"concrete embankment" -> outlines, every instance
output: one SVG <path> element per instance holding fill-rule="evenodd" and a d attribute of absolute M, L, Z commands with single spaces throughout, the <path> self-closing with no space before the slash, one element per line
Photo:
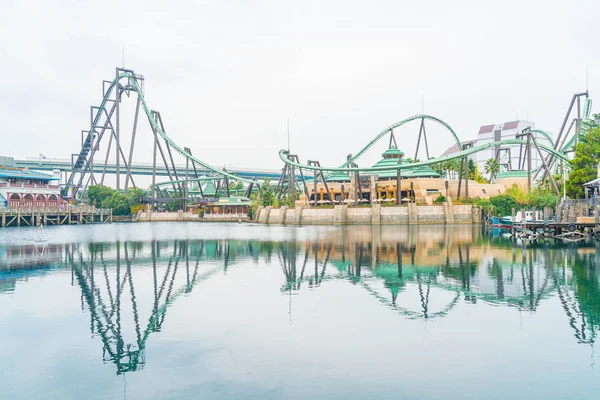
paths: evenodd
<path fill-rule="evenodd" d="M 181 211 L 171 212 L 156 212 L 151 211 L 147 212 L 139 212 L 132 222 L 182 221 L 207 222 L 245 222 L 249 220 L 246 214 L 206 214 L 201 217 L 195 213 Z"/>
<path fill-rule="evenodd" d="M 256 213 L 255 220 L 260 223 L 267 224 L 325 225 L 366 224 L 378 225 L 383 224 L 443 224 L 466 223 L 478 223 L 482 221 L 481 210 L 469 204 L 465 205 L 452 205 L 447 203 L 437 206 L 420 206 L 411 203 L 406 206 L 388 206 L 374 205 L 370 207 L 349 207 L 345 205 L 339 205 L 332 208 L 311 208 L 298 206 L 292 209 L 285 207 L 278 208 L 266 207 L 259 207 Z"/>

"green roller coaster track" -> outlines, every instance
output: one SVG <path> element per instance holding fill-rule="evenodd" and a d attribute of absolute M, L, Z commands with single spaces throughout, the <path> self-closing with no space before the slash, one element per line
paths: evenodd
<path fill-rule="evenodd" d="M 132 73 L 127 72 L 121 74 L 119 78 L 128 78 L 130 83 L 132 82 L 140 98 L 141 104 L 152 126 L 163 139 L 168 143 L 181 155 L 186 158 L 219 175 L 232 179 L 243 181 L 247 183 L 257 183 L 257 180 L 242 178 L 236 175 L 228 173 L 212 166 L 191 155 L 175 143 L 163 130 L 153 117 L 153 112 L 148 107 L 139 84 Z M 114 80 L 112 84 L 116 83 Z"/>
<path fill-rule="evenodd" d="M 110 97 L 117 84 L 123 79 L 127 79 L 128 82 L 126 90 L 134 90 L 138 94 L 141 105 L 153 130 L 157 132 L 159 136 L 182 156 L 191 161 L 199 165 L 221 177 L 225 177 L 247 183 L 258 183 L 258 180 L 244 178 L 227 172 L 214 167 L 193 156 L 187 152 L 171 139 L 164 131 L 161 126 L 157 121 L 155 117 L 156 112 L 151 110 L 148 106 L 143 94 L 143 92 L 133 71 L 122 71 L 113 79 L 105 92 L 101 105 L 97 110 L 96 114 L 93 121 L 93 127 L 98 126 L 102 117 L 101 110 L 105 108 L 106 104 L 111 101 Z M 73 174 L 67 185 L 68 187 L 73 185 Z M 91 142 L 91 136 L 88 137 L 88 142 Z M 91 135 L 94 129 L 91 129 L 89 136 Z M 167 183 L 171 184 L 174 182 L 170 181 Z"/>
<path fill-rule="evenodd" d="M 416 120 L 430 120 L 436 122 L 444 127 L 449 131 L 459 148 L 462 148 L 462 144 L 456 133 L 448 123 L 434 116 L 426 114 L 417 114 L 395 123 L 391 125 L 382 131 L 363 148 L 338 168 L 333 168 L 304 165 L 295 163 L 287 158 L 285 150 L 280 151 L 280 158 L 287 164 L 309 170 L 331 172 L 381 172 L 400 169 L 412 169 L 421 166 L 426 166 L 453 159 L 460 158 L 497 146 L 516 144 L 523 145 L 527 144 L 526 140 L 514 139 L 500 141 L 473 147 L 455 153 L 450 155 L 443 156 L 434 160 L 429 160 L 417 163 L 406 164 L 392 169 L 388 167 L 378 168 L 349 168 L 350 164 L 362 156 L 365 152 L 386 135 L 396 128 Z M 574 149 L 578 136 L 577 134 L 573 135 L 560 149 L 556 149 L 557 145 L 547 131 L 536 129 L 531 131 L 545 137 L 551 145 L 551 147 L 541 143 L 539 145 L 541 149 L 568 163 L 569 159 L 565 156 L 567 152 Z M 586 97 L 583 109 L 582 121 L 588 120 L 591 112 L 591 99 Z"/>
<path fill-rule="evenodd" d="M 434 116 L 425 114 L 417 114 L 419 115 L 414 115 L 401 121 L 395 123 L 385 129 L 381 132 L 353 157 L 342 165 L 341 168 L 347 167 L 351 162 L 356 160 L 362 156 L 366 151 L 392 130 L 405 124 L 412 121 L 421 119 L 430 120 L 434 121 L 445 127 L 451 134 L 456 142 L 459 148 L 461 147 L 461 143 L 457 135 L 450 125 L 444 121 Z"/>
<path fill-rule="evenodd" d="M 280 150 L 279 155 L 281 160 L 285 163 L 291 166 L 308 170 L 324 172 L 367 173 L 378 173 L 398 170 L 412 169 L 424 166 L 428 166 L 449 160 L 462 158 L 498 145 L 527 145 L 527 141 L 519 139 L 509 139 L 473 147 L 451 154 L 442 156 L 438 158 L 415 163 L 408 163 L 400 164 L 396 167 L 392 168 L 388 166 L 359 168 L 355 167 L 322 167 L 297 163 L 288 159 L 287 155 L 289 154 L 287 150 Z M 547 152 L 564 161 L 569 162 L 569 160 L 563 152 L 556 151 L 552 147 L 539 143 L 540 148 Z M 370 145 L 374 144 L 373 141 Z"/>
<path fill-rule="evenodd" d="M 527 141 L 518 139 L 505 140 L 472 147 L 441 157 L 420 162 L 400 164 L 396 167 L 383 166 L 366 168 L 350 167 L 353 162 L 360 158 L 363 154 L 388 133 L 401 126 L 415 120 L 428 120 L 433 121 L 441 125 L 449 131 L 459 148 L 462 148 L 462 144 L 456 133 L 448 123 L 434 116 L 426 114 L 417 114 L 395 123 L 389 126 L 382 131 L 363 148 L 339 167 L 324 167 L 316 165 L 301 164 L 288 159 L 288 151 L 282 149 L 279 153 L 280 158 L 285 164 L 306 170 L 326 172 L 351 172 L 374 173 L 398 170 L 410 169 L 437 164 L 444 161 L 461 158 L 496 146 L 509 145 L 526 145 Z M 123 86 L 123 90 L 137 92 L 141 106 L 153 130 L 169 145 L 178 153 L 186 159 L 212 172 L 215 176 L 188 179 L 170 180 L 166 182 L 155 183 L 155 187 L 188 182 L 201 182 L 221 177 L 248 183 L 258 183 L 258 180 L 245 178 L 212 166 L 193 156 L 181 147 L 166 134 L 156 117 L 158 112 L 151 110 L 148 106 L 137 78 L 133 71 L 121 70 L 111 82 L 104 94 L 101 105 L 98 109 L 94 118 L 92 128 L 98 126 L 102 116 L 101 110 L 105 108 L 114 90 L 122 79 L 127 79 L 127 85 Z M 568 163 L 567 152 L 573 150 L 577 140 L 577 134 L 571 136 L 569 140 L 558 150 L 557 146 L 561 143 L 555 143 L 548 132 L 538 129 L 531 131 L 544 136 L 551 145 L 539 143 L 541 149 L 551 155 Z M 591 107 L 591 100 L 586 97 L 583 109 L 583 120 L 589 119 Z M 73 174 L 66 186 L 73 187 Z M 84 155 L 80 153 L 78 163 L 83 162 Z M 91 142 L 91 136 L 88 136 L 87 142 Z M 580 129 L 585 129 L 585 125 Z M 92 130 L 89 135 L 93 135 Z"/>

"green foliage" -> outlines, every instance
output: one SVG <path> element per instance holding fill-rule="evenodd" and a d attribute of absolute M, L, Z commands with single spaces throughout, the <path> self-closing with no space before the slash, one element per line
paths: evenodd
<path fill-rule="evenodd" d="M 294 208 L 295 206 L 295 200 L 297 200 L 299 197 L 297 193 L 296 195 L 296 199 L 294 199 L 292 197 L 288 195 L 280 201 L 281 205 L 282 205 L 286 206 L 290 208 Z"/>
<path fill-rule="evenodd" d="M 244 186 L 243 182 L 236 180 L 231 180 L 233 181 L 229 181 L 229 190 L 231 194 L 237 196 L 243 193 L 245 189 L 244 190 Z"/>
<path fill-rule="evenodd" d="M 432 202 L 435 204 L 442 204 L 446 202 L 447 200 L 445 196 L 441 195 L 440 195 Z"/>
<path fill-rule="evenodd" d="M 108 208 L 112 209 L 114 215 L 129 215 L 143 208 L 143 200 L 145 193 L 142 189 L 136 188 L 131 188 L 126 192 L 118 191 L 106 186 L 98 185 L 93 185 L 88 188 L 87 195 L 89 204 L 94 204 L 100 208 Z"/>
<path fill-rule="evenodd" d="M 562 161 L 559 161 L 555 169 L 554 170 L 552 175 L 558 187 L 560 193 L 564 193 L 563 192 L 564 181 L 563 180 L 565 171 L 568 169 L 564 166 Z M 547 176 L 544 181 L 538 184 L 538 188 L 544 191 L 556 191 L 549 177 Z"/>
<path fill-rule="evenodd" d="M 273 190 L 270 184 L 270 179 L 265 179 L 265 180 L 261 186 L 260 204 L 263 206 L 273 206 L 276 200 L 274 191 Z"/>
<path fill-rule="evenodd" d="M 144 207 L 144 205 L 142 204 L 138 204 L 136 205 L 130 206 L 130 214 L 132 215 L 136 214 L 140 211 L 143 211 Z"/>
<path fill-rule="evenodd" d="M 442 161 L 431 166 L 436 172 L 442 175 L 442 178 L 456 179 L 459 171 L 460 171 L 460 164 L 461 160 L 457 159 L 452 159 L 450 160 Z"/>
<path fill-rule="evenodd" d="M 520 188 L 517 184 L 513 184 L 512 187 L 506 189 L 504 194 L 509 196 L 513 198 L 519 205 L 520 206 L 524 206 L 528 204 L 528 201 L 527 194 L 522 190 Z"/>
<path fill-rule="evenodd" d="M 520 205 L 513 197 L 508 194 L 498 194 L 500 195 L 493 196 L 489 199 L 494 211 L 497 215 L 502 216 L 511 215 L 512 211 L 512 208 L 521 209 Z"/>
<path fill-rule="evenodd" d="M 597 176 L 597 167 L 600 162 L 600 127 L 595 125 L 581 134 L 578 142 L 576 146 L 575 156 L 571 163 L 573 167 L 568 179 L 566 188 L 568 195 L 572 198 L 580 198 L 584 196 L 583 184 L 596 178 Z"/>
<path fill-rule="evenodd" d="M 535 206 L 539 209 L 543 209 L 544 207 L 548 207 L 555 208 L 559 200 L 559 196 L 555 192 L 545 191 L 540 189 L 536 189 L 527 195 L 527 203 L 531 206 Z"/>
<path fill-rule="evenodd" d="M 485 199 L 477 198 L 477 199 L 474 204 L 475 204 L 482 209 L 483 213 L 486 214 L 493 213 L 494 211 L 494 207 L 490 199 Z"/>
<path fill-rule="evenodd" d="M 476 181 L 478 183 L 488 183 L 487 179 L 485 178 L 479 169 L 479 165 L 473 162 L 473 160 L 469 160 L 469 179 L 472 180 Z"/>
<path fill-rule="evenodd" d="M 480 199 L 475 203 L 486 212 L 492 211 L 499 216 L 511 215 L 512 209 L 519 210 L 523 208 L 530 208 L 535 206 L 538 209 L 542 209 L 545 207 L 555 208 L 559 199 L 555 192 L 545 190 L 541 188 L 536 189 L 529 193 L 525 193 L 518 185 L 514 184 L 513 186 L 507 189 L 504 194 L 493 196 L 488 200 L 484 199 Z"/>
<path fill-rule="evenodd" d="M 490 176 L 490 182 L 495 178 L 497 174 L 500 170 L 500 166 L 498 162 L 495 158 L 490 158 L 485 162 L 484 167 L 484 172 Z"/>
<path fill-rule="evenodd" d="M 115 190 L 107 186 L 99 185 L 93 185 L 88 188 L 87 193 L 88 203 L 97 205 L 99 207 L 102 202 L 111 197 Z"/>

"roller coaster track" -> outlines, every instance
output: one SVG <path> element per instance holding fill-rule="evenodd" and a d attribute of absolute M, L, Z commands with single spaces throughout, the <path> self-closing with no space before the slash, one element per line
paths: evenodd
<path fill-rule="evenodd" d="M 255 179 L 244 178 L 212 166 L 196 157 L 177 144 L 174 140 L 167 135 L 164 129 L 158 112 L 150 109 L 144 96 L 139 80 L 143 79 L 130 70 L 118 69 L 118 73 L 105 89 L 100 107 L 92 107 L 91 128 L 82 144 L 82 148 L 73 165 L 73 169 L 68 179 L 63 195 L 64 197 L 69 189 L 75 192 L 82 186 L 84 176 L 90 169 L 90 160 L 88 156 L 91 152 L 93 157 L 96 144 L 95 140 L 97 133 L 100 140 L 106 129 L 114 129 L 109 125 L 115 106 L 110 112 L 106 111 L 108 103 L 121 101 L 122 92 L 129 94 L 132 90 L 138 94 L 138 106 L 135 123 L 137 124 L 137 113 L 141 107 L 153 131 L 166 142 L 169 156 L 171 156 L 170 146 L 186 160 L 196 164 L 222 178 L 227 178 L 248 183 L 258 183 Z M 78 185 L 74 185 L 75 176 L 78 171 L 81 175 Z M 102 126 L 101 121 L 106 115 L 106 124 Z M 118 149 L 121 153 L 121 157 L 126 160 L 122 150 Z M 117 92 L 114 99 L 111 98 L 115 89 Z M 133 143 L 130 152 L 130 161 L 133 150 Z M 121 84 L 122 79 L 126 81 L 125 85 Z"/>
<path fill-rule="evenodd" d="M 288 159 L 287 155 L 284 151 L 280 151 L 280 157 L 286 164 L 305 169 L 316 171 L 339 172 L 377 172 L 390 171 L 390 167 L 381 169 L 367 168 L 348 168 L 369 149 L 381 139 L 396 128 L 400 127 L 412 121 L 419 120 L 423 121 L 428 120 L 434 121 L 447 129 L 456 143 L 459 149 L 463 148 L 462 144 L 456 133 L 448 123 L 434 116 L 426 114 L 417 114 L 397 122 L 387 127 L 376 136 L 363 148 L 350 158 L 338 168 L 330 168 L 311 165 L 302 165 L 293 161 Z M 439 163 L 448 160 L 460 158 L 497 146 L 517 144 L 522 145 L 528 144 L 525 140 L 516 139 L 514 140 L 505 140 L 477 146 L 435 159 L 435 161 L 430 160 L 418 163 L 406 164 L 393 169 L 394 170 L 410 169 Z M 549 141 L 551 147 L 540 143 L 540 147 L 549 154 L 562 160 L 569 162 L 566 155 L 569 151 L 573 151 L 578 137 L 578 132 L 570 137 L 570 139 L 563 144 L 555 142 L 547 131 L 536 129 L 531 131 L 541 135 Z M 591 99 L 586 96 L 583 108 L 582 121 L 589 120 L 591 109 Z"/>
<path fill-rule="evenodd" d="M 287 156 L 288 150 L 280 150 L 279 155 L 281 160 L 285 163 L 291 166 L 307 170 L 323 172 L 332 172 L 377 173 L 400 170 L 413 169 L 424 166 L 429 166 L 453 159 L 459 159 L 495 146 L 508 145 L 527 145 L 527 141 L 519 139 L 510 139 L 476 146 L 437 158 L 415 163 L 404 163 L 392 168 L 388 166 L 372 167 L 366 167 L 362 168 L 356 167 L 323 167 L 312 165 L 302 164 L 289 160 Z M 540 148 L 547 152 L 564 161 L 569 162 L 569 160 L 565 154 L 556 150 L 549 146 L 539 143 Z"/>
<path fill-rule="evenodd" d="M 426 114 L 417 114 L 419 115 L 414 115 L 391 125 L 385 129 L 381 132 L 362 149 L 358 152 L 350 159 L 344 163 L 341 167 L 342 168 L 349 166 L 352 161 L 355 161 L 359 158 L 371 147 L 387 134 L 391 132 L 392 130 L 405 124 L 412 121 L 419 120 L 431 120 L 438 123 L 444 127 L 450 132 L 457 144 L 460 149 L 462 147 L 461 143 L 457 135 L 450 125 L 444 121 L 434 116 Z"/>

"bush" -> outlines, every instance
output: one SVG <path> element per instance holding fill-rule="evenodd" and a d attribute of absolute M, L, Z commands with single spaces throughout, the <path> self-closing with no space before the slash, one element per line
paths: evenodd
<path fill-rule="evenodd" d="M 482 199 L 478 198 L 478 199 L 474 204 L 481 208 L 484 214 L 494 213 L 494 207 L 490 199 Z"/>
<path fill-rule="evenodd" d="M 549 207 L 554 208 L 558 204 L 559 196 L 555 193 L 542 191 L 540 190 L 536 190 L 532 192 L 527 196 L 529 206 L 530 205 L 542 209 L 545 207 Z"/>
<path fill-rule="evenodd" d="M 446 202 L 447 201 L 446 197 L 440 194 L 433 202 L 435 204 L 442 204 Z"/>
<path fill-rule="evenodd" d="M 142 204 L 138 204 L 136 205 L 130 206 L 130 214 L 134 215 L 138 213 L 138 212 L 143 210 L 144 209 L 144 205 Z"/>
<path fill-rule="evenodd" d="M 492 196 L 489 200 L 492 206 L 495 213 L 499 216 L 506 216 L 512 214 L 512 208 L 515 208 L 517 210 L 521 209 L 521 206 L 515 198 L 508 194 L 499 194 L 501 195 Z"/>
<path fill-rule="evenodd" d="M 143 200 L 145 193 L 142 189 L 136 188 L 132 188 L 125 192 L 118 191 L 106 186 L 98 185 L 93 185 L 88 188 L 87 192 L 88 204 L 95 204 L 100 208 L 108 208 L 112 209 L 114 215 L 129 215 L 143 209 Z"/>

